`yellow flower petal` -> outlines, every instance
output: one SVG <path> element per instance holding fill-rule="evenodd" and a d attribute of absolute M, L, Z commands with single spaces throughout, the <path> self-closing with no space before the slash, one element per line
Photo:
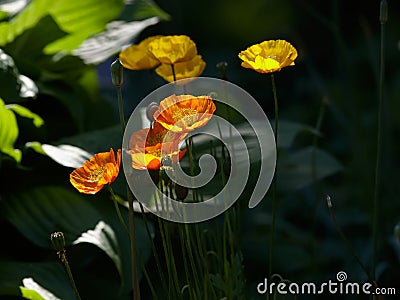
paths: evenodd
<path fill-rule="evenodd" d="M 125 49 L 120 53 L 119 58 L 123 66 L 128 69 L 134 70 L 138 70 L 151 69 L 159 65 L 160 61 L 155 58 L 148 49 L 148 45 L 153 41 L 161 37 L 162 36 L 153 36 L 145 39 L 137 45 L 133 45 Z"/>
<path fill-rule="evenodd" d="M 147 46 L 151 54 L 162 63 L 169 64 L 174 64 L 180 62 L 192 60 L 197 53 L 196 45 L 188 36 L 182 35 L 176 35 L 172 36 L 164 36 L 154 40 Z"/>
<path fill-rule="evenodd" d="M 191 78 L 197 77 L 201 75 L 205 68 L 206 64 L 200 55 L 196 55 L 192 60 L 186 62 L 182 62 L 173 64 L 176 80 Z M 173 82 L 174 80 L 172 69 L 171 65 L 167 64 L 162 64 L 156 69 L 156 73 L 160 76 L 165 80 L 169 82 Z M 187 81 L 184 82 L 187 83 Z"/>
<path fill-rule="evenodd" d="M 252 69 L 260 73 L 271 73 L 276 71 L 280 71 L 283 67 L 294 65 L 294 61 L 297 57 L 297 51 L 289 42 L 282 40 L 268 40 L 270 41 L 265 41 L 259 44 L 256 44 L 251 46 L 245 50 L 240 52 L 238 56 L 243 61 L 242 66 L 246 68 Z"/>

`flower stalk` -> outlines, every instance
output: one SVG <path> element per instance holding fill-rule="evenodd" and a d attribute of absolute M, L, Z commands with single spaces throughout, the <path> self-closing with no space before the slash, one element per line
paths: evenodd
<path fill-rule="evenodd" d="M 378 99 L 379 103 L 378 114 L 377 143 L 375 173 L 374 193 L 373 206 L 373 222 L 372 226 L 373 234 L 373 256 L 372 261 L 371 276 L 375 279 L 376 264 L 377 260 L 378 242 L 379 202 L 379 198 L 381 178 L 382 142 L 383 120 L 384 92 L 384 84 L 385 62 L 385 44 L 386 40 L 385 31 L 385 27 L 387 20 L 388 9 L 386 0 L 382 0 L 380 3 L 380 29 L 381 33 L 380 38 L 380 55 L 379 86 L 379 95 Z"/>
<path fill-rule="evenodd" d="M 64 234 L 61 232 L 55 232 L 51 234 L 51 241 L 55 250 L 57 251 L 57 254 L 61 262 L 62 262 L 66 269 L 71 285 L 78 300 L 81 300 L 81 298 L 77 288 L 67 259 L 65 247 L 65 241 Z"/>
<path fill-rule="evenodd" d="M 133 200 L 133 196 L 128 186 L 127 187 L 127 193 L 129 208 L 129 230 L 131 246 L 132 285 L 133 287 L 133 300 L 139 300 L 139 287 L 137 267 L 137 254 L 135 232 L 134 217 Z M 124 111 L 122 93 L 121 89 L 123 82 L 123 66 L 118 59 L 112 63 L 111 68 L 112 81 L 117 90 L 118 101 L 122 134 L 124 134 L 126 125 L 124 115 Z"/>

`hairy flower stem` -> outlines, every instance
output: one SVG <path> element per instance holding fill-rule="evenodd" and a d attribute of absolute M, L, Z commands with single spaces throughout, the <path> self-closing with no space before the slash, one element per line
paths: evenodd
<path fill-rule="evenodd" d="M 380 41 L 380 55 L 379 86 L 379 99 L 378 118 L 377 141 L 376 159 L 375 172 L 374 195 L 373 206 L 373 222 L 372 226 L 373 234 L 373 255 L 372 262 L 371 275 L 375 280 L 375 272 L 377 259 L 378 239 L 379 206 L 378 200 L 380 191 L 381 174 L 382 146 L 383 116 L 384 94 L 383 96 L 384 90 L 385 52 L 385 27 L 387 19 L 387 0 L 382 0 L 380 4 L 380 28 L 381 32 Z"/>
<path fill-rule="evenodd" d="M 120 211 L 118 202 L 117 197 L 114 193 L 112 188 L 109 184 L 108 187 L 108 188 L 110 192 L 112 200 L 113 200 L 117 215 L 119 220 L 121 224 L 128 236 L 128 238 L 130 238 L 130 234 L 127 226 L 122 216 L 121 211 Z"/>
<path fill-rule="evenodd" d="M 272 211 L 271 232 L 270 236 L 269 267 L 269 278 L 272 274 L 273 249 L 275 231 L 276 215 L 276 210 L 277 202 L 276 198 L 277 188 L 277 162 L 276 164 L 275 171 L 273 179 L 272 194 Z M 271 79 L 275 110 L 275 124 L 274 131 L 277 159 L 278 157 L 278 119 L 279 115 L 278 102 L 274 75 L 275 74 L 271 73 Z"/>
<path fill-rule="evenodd" d="M 66 269 L 71 285 L 73 289 L 78 300 L 81 300 L 81 298 L 76 286 L 71 270 L 66 256 L 66 251 L 64 250 L 62 250 L 58 252 L 61 261 L 64 265 Z"/>
<path fill-rule="evenodd" d="M 133 300 L 138 300 L 140 296 L 139 291 L 139 285 L 137 273 L 137 260 L 135 232 L 134 217 L 133 200 L 133 196 L 131 191 L 127 185 L 127 193 L 129 208 L 129 228 L 131 247 L 131 260 L 132 274 L 133 296 Z M 122 134 L 124 134 L 126 125 L 124 115 L 124 108 L 123 103 L 122 92 L 121 87 L 122 83 L 118 85 L 115 85 L 117 89 L 118 103 L 119 107 L 120 119 Z"/>
<path fill-rule="evenodd" d="M 341 228 L 337 222 L 333 209 L 333 207 L 330 196 L 328 194 L 326 198 L 326 199 L 331 218 L 334 224 L 336 229 L 345 245 L 350 253 L 359 265 L 371 282 L 376 286 L 374 279 L 370 274 L 364 265 L 361 261 L 356 252 L 350 243 L 347 239 Z"/>

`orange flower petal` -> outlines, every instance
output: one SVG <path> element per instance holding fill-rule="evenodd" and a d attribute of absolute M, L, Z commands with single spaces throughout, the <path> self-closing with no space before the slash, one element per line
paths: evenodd
<path fill-rule="evenodd" d="M 70 175 L 70 182 L 79 192 L 87 194 L 94 194 L 103 188 L 105 184 L 109 184 L 115 181 L 118 175 L 121 161 L 121 149 L 119 149 L 116 158 L 113 149 L 108 152 L 100 153 L 96 154 L 89 160 L 85 162 L 83 166 L 79 168 L 74 170 Z"/>

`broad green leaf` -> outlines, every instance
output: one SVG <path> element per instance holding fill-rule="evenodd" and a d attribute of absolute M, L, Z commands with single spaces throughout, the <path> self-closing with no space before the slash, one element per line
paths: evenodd
<path fill-rule="evenodd" d="M 22 280 L 23 286 L 20 287 L 21 293 L 24 298 L 34 300 L 59 300 L 61 299 L 57 297 L 39 284 L 32 278 L 25 278 Z"/>
<path fill-rule="evenodd" d="M 0 97 L 0 151 L 10 156 L 16 160 L 14 161 L 20 162 L 22 155 L 20 149 L 14 149 L 14 145 L 19 135 L 19 131 L 17 121 L 13 111 L 12 111 L 5 106 L 3 101 Z"/>
<path fill-rule="evenodd" d="M 27 262 L 5 261 L 0 261 L 0 295 L 18 296 L 32 294 L 27 290 L 33 290 L 40 295 L 44 299 L 74 299 L 74 293 L 69 282 L 67 274 L 62 264 L 57 259 L 56 254 L 54 260 L 51 262 Z M 57 298 L 46 298 L 51 294 Z M 20 290 L 23 286 L 24 291 Z M 27 298 L 30 299 L 38 299 L 36 298 Z M 46 289 L 47 293 L 44 292 Z"/>
<path fill-rule="evenodd" d="M 142 30 L 151 25 L 158 23 L 158 18 L 154 17 L 141 21 L 126 22 L 122 21 L 115 21 L 108 24 L 105 31 L 90 38 L 85 41 L 75 50 L 72 53 L 82 59 L 87 64 L 97 64 L 102 62 L 114 54 L 122 50 L 123 46 L 130 44 L 132 40 L 136 38 Z"/>
<path fill-rule="evenodd" d="M 92 131 L 66 138 L 57 141 L 58 144 L 67 144 L 79 147 L 91 153 L 96 153 L 108 151 L 112 148 L 115 150 L 121 148 L 122 144 L 122 135 L 120 126 L 114 126 L 108 128 Z"/>
<path fill-rule="evenodd" d="M 300 189 L 310 185 L 326 177 L 334 174 L 338 172 L 343 168 L 340 162 L 339 162 L 333 157 L 325 151 L 312 147 L 308 147 L 286 155 L 281 155 L 278 160 L 278 184 L 283 191 Z"/>
<path fill-rule="evenodd" d="M 37 127 L 41 127 L 44 123 L 44 120 L 38 115 L 32 112 L 28 109 L 20 105 L 16 104 L 8 104 L 10 105 L 6 105 L 6 108 L 11 110 L 15 113 L 22 117 L 32 119 L 33 124 Z"/>
<path fill-rule="evenodd" d="M 47 144 L 40 145 L 44 153 L 48 155 L 52 159 L 58 163 L 64 166 L 74 168 L 78 168 L 82 166 L 86 160 L 90 159 L 94 155 L 84 150 L 74 146 L 68 145 L 61 145 L 55 146 Z"/>
<path fill-rule="evenodd" d="M 123 278 L 121 261 L 120 254 L 121 256 L 120 246 L 117 239 L 116 235 L 113 229 L 108 224 L 103 221 L 99 221 L 95 228 L 82 233 L 81 236 L 76 239 L 73 244 L 85 243 L 89 243 L 97 246 L 105 252 L 113 261 L 122 279 Z"/>
<path fill-rule="evenodd" d="M 138 1 L 133 1 L 130 3 L 126 5 L 125 9 L 124 14 L 130 14 L 133 19 L 137 20 L 141 20 L 155 16 L 156 17 L 160 18 L 162 20 L 166 21 L 170 20 L 171 16 L 161 9 L 154 1 L 150 0 L 136 0 Z"/>
<path fill-rule="evenodd" d="M 12 102 L 16 102 L 21 101 L 21 98 L 32 98 L 36 97 L 38 90 L 37 86 L 31 79 L 23 75 L 21 75 L 15 65 L 13 58 L 0 49 L 0 80 L 1 84 L 0 89 L 0 96 L 7 100 L 5 101 Z"/>
<path fill-rule="evenodd" d="M 48 53 L 55 53 L 62 50 L 69 51 L 75 49 L 83 41 L 91 35 L 102 31 L 107 23 L 118 16 L 123 4 L 123 0 L 106 0 L 102 1 L 92 0 L 82 0 L 78 1 L 60 0 L 56 1 L 48 0 L 33 0 L 27 7 L 10 22 L 5 22 L 0 24 L 0 46 L 9 43 L 26 30 L 35 26 L 40 19 L 47 15 L 52 16 L 61 29 L 70 34 L 57 42 L 47 49 Z"/>
<path fill-rule="evenodd" d="M 284 148 L 289 148 L 293 143 L 296 137 L 301 133 L 308 133 L 314 135 L 320 136 L 321 134 L 312 127 L 308 125 L 290 121 L 281 121 L 280 119 L 278 130 L 278 146 Z M 270 122 L 273 128 L 276 121 L 272 120 Z"/>
<path fill-rule="evenodd" d="M 93 229 L 102 221 L 112 229 L 115 235 L 116 242 L 108 236 L 107 241 L 109 245 L 102 245 L 100 249 L 108 248 L 111 244 L 115 251 L 111 252 L 107 250 L 106 254 L 113 253 L 110 258 L 113 262 L 118 261 L 114 255 L 118 255 L 121 262 L 130 261 L 130 242 L 117 217 L 113 203 L 106 191 L 102 191 L 96 195 L 86 195 L 80 194 L 71 187 L 63 186 L 37 186 L 29 189 L 22 189 L 17 192 L 5 194 L 1 203 L 2 213 L 5 219 L 11 223 L 27 238 L 39 247 L 51 249 L 50 234 L 55 231 L 63 231 L 68 247 L 86 232 Z M 135 231 L 140 265 L 146 262 L 151 250 L 149 240 L 142 220 L 135 217 Z M 129 263 L 121 263 L 121 267 L 123 276 L 124 290 L 129 290 L 131 272 Z M 126 208 L 121 206 L 122 215 L 128 224 L 128 213 Z M 90 243 L 97 247 L 106 240 L 99 239 Z M 102 233 L 109 234 L 109 229 Z M 64 184 L 68 184 L 67 177 Z M 120 252 L 116 250 L 119 246 Z"/>
<path fill-rule="evenodd" d="M 39 293 L 34 290 L 25 288 L 21 286 L 20 289 L 22 297 L 26 299 L 37 300 L 45 300 Z"/>

